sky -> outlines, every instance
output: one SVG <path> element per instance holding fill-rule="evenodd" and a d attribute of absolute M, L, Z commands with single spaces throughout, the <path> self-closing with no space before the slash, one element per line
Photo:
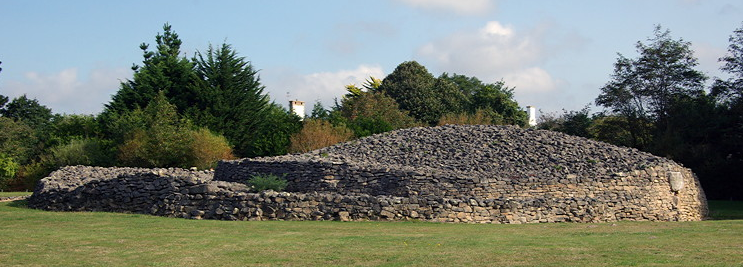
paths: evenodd
<path fill-rule="evenodd" d="M 170 23 L 183 42 L 182 51 L 189 59 L 197 51 L 204 51 L 211 45 L 229 44 L 259 71 L 261 81 L 272 100 L 285 106 L 290 98 L 305 101 L 309 107 L 318 100 L 328 107 L 345 93 L 344 84 L 361 84 L 370 76 L 383 78 L 402 62 L 414 60 L 422 64 L 436 77 L 445 72 L 474 76 L 487 83 L 502 81 L 514 91 L 516 101 L 523 107 L 531 105 L 546 113 L 580 109 L 593 103 L 603 85 L 608 82 L 619 54 L 632 58 L 638 57 L 635 44 L 650 38 L 656 24 L 670 30 L 673 38 L 690 42 L 700 63 L 696 68 L 711 77 L 728 77 L 719 71 L 719 58 L 725 55 L 729 44 L 728 39 L 735 29 L 743 27 L 743 0 L 559 0 L 396 0 L 258 1 L 146 0 L 114 1 L 0 0 L 0 94 L 13 98 L 25 94 L 61 114 L 98 114 L 118 90 L 121 82 L 132 78 L 131 66 L 142 62 L 141 43 L 153 44 L 164 23 Z"/>

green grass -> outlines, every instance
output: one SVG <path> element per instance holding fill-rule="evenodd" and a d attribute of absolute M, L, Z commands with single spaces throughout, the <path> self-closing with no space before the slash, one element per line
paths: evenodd
<path fill-rule="evenodd" d="M 167 218 L 133 214 L 78 212 L 51 212 L 27 209 L 24 201 L 0 202 L 0 266 L 49 266 L 261 266 L 347 266 L 351 265 L 372 266 L 498 266 L 502 265 L 529 266 L 738 266 L 743 265 L 743 220 L 713 220 L 698 222 L 627 222 L 588 224 L 568 223 L 556 224 L 502 225 L 449 224 L 400 222 L 295 222 L 273 221 L 261 222 L 203 221 Z M 724 218 L 742 219 L 731 214 L 740 214 L 741 203 L 711 202 L 712 210 Z"/>
<path fill-rule="evenodd" d="M 743 201 L 729 201 L 709 200 L 708 204 L 710 208 L 710 218 L 717 220 L 743 220 Z"/>
<path fill-rule="evenodd" d="M 0 192 L 0 197 L 6 197 L 23 196 L 29 196 L 34 192 Z"/>

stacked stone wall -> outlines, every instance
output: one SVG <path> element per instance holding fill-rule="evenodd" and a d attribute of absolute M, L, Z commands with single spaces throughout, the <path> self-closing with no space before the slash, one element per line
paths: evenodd
<path fill-rule="evenodd" d="M 701 220 L 707 213 L 707 203 L 698 179 L 690 170 L 670 160 L 636 150 L 548 131 L 527 130 L 509 126 L 443 126 L 405 129 L 369 137 L 302 154 L 219 162 L 216 172 L 190 171 L 179 169 L 98 168 L 80 166 L 66 167 L 41 180 L 29 202 L 32 207 L 50 210 L 131 212 L 183 218 L 241 220 L 418 220 L 442 222 L 509 223 L 555 222 L 600 222 L 622 220 L 678 221 Z M 288 180 L 287 192 L 251 192 L 245 184 L 253 175 L 275 174 Z"/>
<path fill-rule="evenodd" d="M 447 198 L 432 195 L 403 197 L 386 195 L 348 194 L 321 192 L 302 193 L 266 191 L 252 194 L 244 184 L 212 180 L 209 172 L 194 172 L 178 169 L 159 169 L 103 168 L 79 166 L 71 166 L 58 170 L 42 180 L 29 201 L 29 207 L 59 211 L 98 211 L 139 213 L 170 217 L 199 219 L 240 220 L 415 220 L 438 222 L 497 223 L 574 222 L 603 222 L 621 220 L 658 220 L 669 221 L 702 219 L 700 209 L 707 207 L 683 205 L 686 198 L 694 194 L 683 190 L 685 186 L 675 195 L 677 199 L 664 200 L 659 194 L 637 197 L 633 190 L 644 190 L 648 188 L 624 188 L 625 193 L 617 193 L 609 200 L 589 194 L 557 195 L 550 197 L 542 197 L 525 194 L 509 197 L 484 198 L 478 197 Z M 659 204 L 656 209 L 637 199 L 654 199 Z M 607 190 L 616 189 L 620 184 L 607 186 Z M 665 179 L 661 174 L 656 179 Z"/>

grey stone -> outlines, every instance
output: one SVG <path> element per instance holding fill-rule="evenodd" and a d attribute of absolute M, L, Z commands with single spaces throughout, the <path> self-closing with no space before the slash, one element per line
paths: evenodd
<path fill-rule="evenodd" d="M 682 172 L 669 172 L 668 175 L 671 188 L 672 191 L 677 192 L 683 189 L 684 187 L 684 178 L 681 173 Z"/>
<path fill-rule="evenodd" d="M 689 170 L 671 161 L 634 150 L 552 132 L 505 126 L 443 126 L 405 129 L 377 135 L 303 154 L 219 162 L 217 172 L 176 169 L 104 168 L 81 166 L 69 166 L 56 171 L 40 181 L 28 203 L 30 207 L 50 210 L 109 211 L 148 213 L 164 216 L 203 219 L 240 220 L 330 220 L 334 219 L 391 220 L 421 219 L 442 222 L 516 223 L 549 222 L 591 222 L 625 220 L 698 220 L 704 217 L 707 207 L 698 181 Z M 242 182 L 255 173 L 271 173 L 287 177 L 289 193 L 268 191 L 253 194 Z M 668 174 L 669 180 L 660 179 L 669 172 L 678 172 L 684 185 L 673 184 L 674 174 Z M 647 192 L 670 184 L 672 190 L 685 190 L 677 195 L 671 190 Z M 326 180 L 334 181 L 332 187 Z"/>

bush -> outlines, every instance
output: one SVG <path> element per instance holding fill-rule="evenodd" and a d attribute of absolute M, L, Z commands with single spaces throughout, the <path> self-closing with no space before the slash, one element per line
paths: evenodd
<path fill-rule="evenodd" d="M 192 166 L 202 169 L 215 168 L 217 161 L 224 159 L 234 159 L 231 148 L 228 143 L 227 139 L 223 136 L 214 134 L 205 128 L 202 128 L 191 132 L 191 144 Z"/>
<path fill-rule="evenodd" d="M 343 126 L 334 126 L 327 121 L 318 119 L 307 119 L 301 131 L 292 135 L 290 139 L 291 143 L 289 150 L 290 153 L 302 153 L 329 146 L 350 140 L 354 135 L 352 131 Z"/>
<path fill-rule="evenodd" d="M 247 184 L 256 192 L 260 192 L 266 190 L 283 191 L 287 185 L 287 181 L 282 177 L 272 174 L 264 174 L 260 175 L 254 175 L 248 180 Z"/>
<path fill-rule="evenodd" d="M 19 168 L 19 164 L 13 160 L 13 158 L 5 154 L 0 154 L 0 189 L 5 190 L 7 185 L 10 181 L 10 180 L 14 178 Z"/>
<path fill-rule="evenodd" d="M 104 142 L 98 139 L 90 138 L 84 139 L 72 139 L 69 143 L 55 147 L 51 149 L 51 157 L 46 158 L 50 164 L 57 167 L 76 165 L 99 166 L 108 166 L 112 165 L 112 156 L 105 147 Z"/>
<path fill-rule="evenodd" d="M 15 179 L 11 180 L 8 186 L 9 190 L 14 191 L 33 190 L 39 180 L 48 176 L 52 172 L 57 168 L 50 164 L 46 156 L 42 156 L 42 160 L 37 161 L 21 166 L 18 171 Z"/>
<path fill-rule="evenodd" d="M 34 157 L 38 156 L 37 153 L 39 141 L 33 129 L 22 122 L 13 120 L 12 118 L 0 117 L 0 153 L 12 158 L 19 164 L 25 164 L 31 161 Z"/>
<path fill-rule="evenodd" d="M 363 92 L 359 89 L 354 87 L 349 87 L 350 94 L 344 97 L 342 104 L 339 110 L 340 114 L 345 120 L 346 125 L 355 132 L 356 137 L 361 137 L 393 130 L 418 126 L 423 126 L 423 124 L 419 123 L 405 111 L 401 110 L 394 99 L 381 92 Z M 329 115 L 334 124 L 338 124 L 332 118 L 334 114 Z"/>
<path fill-rule="evenodd" d="M 473 114 L 464 113 L 456 114 L 447 114 L 442 117 L 437 125 L 445 125 L 449 124 L 460 125 L 490 125 L 494 123 L 490 116 L 488 116 L 484 110 L 480 109 Z"/>

